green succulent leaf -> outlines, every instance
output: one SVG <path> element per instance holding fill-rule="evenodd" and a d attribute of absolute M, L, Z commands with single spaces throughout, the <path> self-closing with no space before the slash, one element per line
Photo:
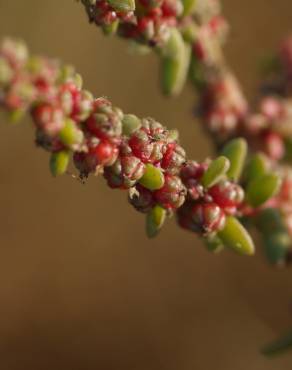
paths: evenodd
<path fill-rule="evenodd" d="M 190 15 L 194 10 L 196 5 L 197 0 L 181 0 L 184 8 L 183 15 L 184 16 Z"/>
<path fill-rule="evenodd" d="M 16 109 L 9 112 L 8 111 L 7 118 L 9 122 L 9 123 L 14 124 L 18 124 L 23 118 L 25 114 L 25 111 L 21 109 Z"/>
<path fill-rule="evenodd" d="M 253 155 L 249 161 L 247 165 L 245 170 L 244 177 L 245 181 L 248 182 L 253 180 L 258 177 L 260 177 L 267 173 L 268 169 L 268 164 L 267 159 L 264 154 L 260 153 L 256 153 L 258 154 Z"/>
<path fill-rule="evenodd" d="M 202 64 L 198 59 L 193 56 L 192 56 L 189 70 L 189 74 L 191 82 L 193 83 L 195 87 L 201 91 L 205 88 L 206 88 L 206 80 L 204 77 L 204 70 Z"/>
<path fill-rule="evenodd" d="M 135 0 L 107 0 L 108 2 L 115 10 L 123 12 L 127 12 L 134 11 L 135 9 Z"/>
<path fill-rule="evenodd" d="M 50 158 L 50 169 L 53 176 L 63 175 L 66 171 L 69 164 L 70 158 L 70 152 L 68 151 L 58 151 L 60 152 L 53 153 Z"/>
<path fill-rule="evenodd" d="M 198 35 L 198 27 L 196 24 L 190 23 L 191 24 L 186 24 L 182 27 L 181 32 L 184 39 L 187 43 L 189 43 L 193 44 L 195 41 Z M 191 59 L 190 67 L 191 69 L 192 64 L 192 60 Z"/>
<path fill-rule="evenodd" d="M 153 191 L 158 190 L 163 187 L 164 183 L 164 176 L 161 170 L 151 164 L 147 164 L 145 167 L 145 171 L 143 176 L 139 181 L 140 184 L 149 190 Z"/>
<path fill-rule="evenodd" d="M 261 210 L 261 212 L 257 215 L 256 224 L 258 228 L 262 234 L 267 235 L 276 233 L 286 231 L 286 227 L 284 223 L 283 218 L 281 214 L 279 209 L 271 208 L 268 208 Z"/>
<path fill-rule="evenodd" d="M 264 235 L 263 236 L 263 241 L 265 252 L 269 262 L 272 264 L 277 264 L 279 265 L 284 264 L 288 249 L 291 247 L 291 239 L 288 233 L 284 231 L 280 231 L 272 234 Z"/>
<path fill-rule="evenodd" d="M 286 227 L 284 223 L 282 215 L 278 209 L 268 208 L 261 211 L 257 216 L 256 225 L 262 235 L 264 249 L 266 254 L 267 258 L 271 264 L 276 264 L 280 265 L 284 263 L 287 255 L 288 249 L 292 248 L 291 247 L 291 239 L 289 235 Z"/>
<path fill-rule="evenodd" d="M 262 349 L 262 353 L 267 356 L 277 355 L 288 350 L 292 350 L 292 332 L 290 332 L 285 335 L 277 340 L 271 343 Z"/>
<path fill-rule="evenodd" d="M 76 123 L 72 120 L 68 118 L 67 118 L 65 122 L 65 124 L 63 128 L 60 132 L 59 134 L 59 138 L 62 143 L 68 147 L 71 147 L 82 142 L 83 138 L 83 134 L 81 130 L 80 130 L 76 127 Z"/>
<path fill-rule="evenodd" d="M 205 239 L 205 242 L 207 250 L 213 253 L 220 253 L 224 248 L 224 246 L 221 239 L 217 236 L 219 235 L 216 235 L 209 237 Z"/>
<path fill-rule="evenodd" d="M 172 29 L 172 35 L 168 43 L 162 54 L 161 78 L 161 82 L 162 90 L 165 95 L 171 96 L 178 95 L 181 91 L 185 84 L 187 77 L 190 63 L 191 51 L 190 46 L 185 43 L 182 36 L 178 30 Z"/>
<path fill-rule="evenodd" d="M 218 232 L 218 236 L 222 242 L 224 246 L 231 249 L 240 254 L 245 255 L 253 255 L 255 251 L 254 244 L 248 232 L 243 226 L 236 218 L 232 216 L 228 216 L 226 219 L 226 223 L 224 229 Z"/>
<path fill-rule="evenodd" d="M 116 33 L 118 29 L 119 24 L 119 20 L 117 18 L 115 21 L 110 24 L 104 25 L 103 24 L 102 29 L 105 35 L 112 35 L 116 34 Z"/>
<path fill-rule="evenodd" d="M 141 120 L 136 116 L 132 114 L 125 114 L 122 121 L 123 134 L 127 136 L 131 136 L 130 135 L 141 127 Z"/>
<path fill-rule="evenodd" d="M 155 237 L 158 234 L 164 223 L 166 218 L 166 210 L 157 204 L 155 207 L 153 207 L 146 217 L 146 232 L 148 237 L 151 238 Z"/>
<path fill-rule="evenodd" d="M 202 185 L 207 188 L 212 186 L 219 182 L 226 174 L 230 167 L 230 162 L 226 157 L 222 156 L 220 156 L 212 162 L 209 166 L 207 170 L 204 174 L 201 181 Z"/>
<path fill-rule="evenodd" d="M 1 85 L 5 85 L 9 83 L 13 77 L 13 71 L 11 67 L 7 61 L 2 57 L 0 57 L 0 83 Z"/>
<path fill-rule="evenodd" d="M 275 195 L 276 195 L 279 190 L 281 183 L 280 177 L 276 174 L 269 173 L 259 177 L 257 177 L 253 180 L 249 182 L 247 187 L 246 194 L 246 198 L 249 204 L 254 207 L 259 207 Z"/>
<path fill-rule="evenodd" d="M 241 176 L 244 166 L 247 154 L 247 143 L 245 139 L 241 138 L 231 140 L 228 144 L 227 143 L 224 147 L 222 151 L 222 155 L 229 159 L 230 163 L 230 167 L 227 173 L 227 175 L 231 180 L 238 181 Z"/>
<path fill-rule="evenodd" d="M 175 28 L 174 27 L 171 31 L 170 35 L 165 45 L 161 51 L 161 55 L 165 58 L 176 59 L 180 58 L 182 53 L 183 53 L 185 44 L 182 36 L 180 32 Z"/>

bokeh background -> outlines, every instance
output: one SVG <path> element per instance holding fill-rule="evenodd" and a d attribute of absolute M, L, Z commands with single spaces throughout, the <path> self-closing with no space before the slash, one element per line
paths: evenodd
<path fill-rule="evenodd" d="M 48 172 L 48 155 L 33 146 L 33 131 L 28 121 L 18 126 L 8 126 L 5 121 L 0 123 L 0 369 L 7 370 L 194 370 L 254 370 L 291 369 L 292 353 L 270 360 L 262 357 L 258 348 L 292 325 L 292 270 L 276 270 L 267 265 L 259 244 L 256 258 L 245 258 L 227 252 L 218 257 L 207 253 L 197 238 L 181 230 L 171 220 L 156 240 L 150 241 L 145 237 L 143 217 L 127 205 L 126 194 L 107 189 L 102 179 L 91 178 L 85 186 L 68 177 L 53 179 Z M 191 111 L 195 98 L 190 87 L 178 98 L 170 102 L 161 96 L 157 87 L 158 67 L 154 56 L 141 57 L 127 52 L 126 43 L 120 40 L 104 38 L 96 28 L 88 25 L 83 8 L 74 0 L 26 1 L 0 0 L 0 35 L 20 36 L 28 42 L 33 52 L 46 54 L 74 64 L 84 77 L 85 86 L 97 95 L 106 95 L 126 111 L 140 115 L 153 116 L 169 127 L 180 129 L 182 142 L 191 157 L 201 159 L 212 153 L 210 144 L 191 115 Z M 256 85 L 259 58 L 277 46 L 278 41 L 292 29 L 292 0 L 248 0 L 244 1 L 224 0 L 225 13 L 231 21 L 232 31 L 226 52 L 247 93 L 251 96 Z"/>

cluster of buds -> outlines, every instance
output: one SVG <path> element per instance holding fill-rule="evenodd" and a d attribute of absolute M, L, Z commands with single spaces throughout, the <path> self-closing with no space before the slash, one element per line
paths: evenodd
<path fill-rule="evenodd" d="M 244 137 L 248 140 L 250 147 L 253 151 L 262 151 L 274 162 L 291 160 L 292 138 L 292 102 L 289 94 L 291 82 L 292 58 L 292 43 L 289 38 L 282 43 L 278 58 L 278 67 L 281 66 L 281 74 L 278 69 L 277 80 L 273 77 L 269 84 L 269 89 L 262 89 L 263 93 L 259 100 L 257 109 L 251 110 L 234 75 L 226 66 L 222 57 L 213 58 L 213 68 L 207 69 L 208 64 L 203 59 L 200 64 L 196 64 L 194 73 L 198 74 L 198 67 L 204 68 L 204 72 L 201 76 L 200 95 L 200 103 L 199 112 L 206 128 L 209 132 L 215 142 L 219 147 L 225 142 L 231 138 L 238 136 Z"/>
<path fill-rule="evenodd" d="M 244 191 L 239 185 L 227 179 L 223 179 L 216 183 L 206 183 L 206 177 L 210 168 L 208 163 L 197 164 L 197 162 L 189 162 L 182 168 L 181 175 L 183 181 L 188 190 L 187 200 L 177 213 L 179 223 L 183 228 L 206 235 L 217 233 L 223 229 L 228 215 L 238 215 L 240 207 L 244 199 Z"/>
<path fill-rule="evenodd" d="M 122 37 L 150 46 L 159 46 L 163 45 L 169 36 L 169 28 L 177 26 L 177 21 L 182 15 L 184 10 L 183 3 L 179 0 L 136 0 L 138 1 L 130 0 L 81 0 L 88 14 L 90 21 L 101 27 L 105 33 L 113 33 L 117 32 Z"/>
<path fill-rule="evenodd" d="M 219 0 L 103 0 L 82 0 L 91 21 L 102 28 L 107 33 L 116 33 L 122 37 L 133 41 L 137 45 L 147 46 L 157 51 L 162 62 L 162 88 L 164 93 L 168 95 L 174 95 L 179 93 L 183 87 L 187 78 L 189 71 L 191 68 L 194 81 L 199 78 L 198 71 L 202 70 L 204 80 L 206 74 L 213 73 L 218 62 L 222 63 L 222 55 L 221 46 L 226 37 L 228 25 L 221 13 L 221 8 Z"/>
<path fill-rule="evenodd" d="M 137 11 L 129 24 L 119 34 L 151 46 L 158 46 L 162 59 L 162 91 L 169 96 L 180 93 L 189 75 L 200 96 L 200 116 L 218 148 L 235 136 L 244 136 L 249 143 L 252 152 L 261 151 L 267 155 L 274 171 L 279 172 L 282 179 L 282 186 L 272 173 L 265 173 L 261 154 L 251 158 L 246 182 L 247 192 L 244 200 L 242 188 L 229 179 L 223 179 L 211 187 L 203 187 L 202 182 L 209 170 L 207 163 L 186 162 L 181 170 L 181 179 L 187 190 L 186 200 L 177 212 L 178 223 L 184 228 L 207 235 L 209 242 L 209 249 L 215 251 L 222 249 L 222 244 L 229 245 L 230 236 L 236 231 L 245 242 L 241 243 L 238 251 L 242 252 L 242 245 L 249 245 L 246 238 L 242 238 L 243 233 L 232 214 L 241 211 L 243 216 L 251 218 L 255 215 L 258 229 L 262 232 L 264 246 L 269 260 L 275 264 L 282 265 L 291 260 L 292 201 L 290 188 L 292 184 L 290 169 L 282 167 L 281 162 L 292 160 L 292 104 L 290 99 L 292 91 L 292 38 L 285 40 L 279 49 L 278 55 L 267 64 L 268 72 L 262 85 L 263 96 L 260 101 L 258 110 L 251 111 L 235 78 L 226 64 L 222 51 L 222 44 L 225 40 L 228 28 L 227 23 L 220 13 L 220 0 L 184 0 L 171 2 L 182 4 L 182 11 L 178 6 L 166 23 L 162 21 L 161 12 L 157 12 L 160 4 L 167 3 L 163 0 L 137 0 Z M 153 203 L 153 196 L 139 185 L 134 196 L 136 209 L 147 210 Z M 292 340 L 290 334 L 264 349 L 264 353 L 272 354 L 284 349 L 291 348 Z M 161 222 L 162 214 L 156 211 L 152 218 Z M 154 12 L 147 10 L 150 3 Z M 275 197 L 276 189 L 280 188 L 279 194 Z"/>
<path fill-rule="evenodd" d="M 154 236 L 160 230 L 166 217 L 175 213 L 180 225 L 202 236 L 207 236 L 219 234 L 224 244 L 245 254 L 252 254 L 254 249 L 253 243 L 242 225 L 237 221 L 244 196 L 243 190 L 237 183 L 238 166 L 243 166 L 242 149 L 238 154 L 238 146 L 246 148 L 246 144 L 241 141 L 235 143 L 235 157 L 229 149 L 214 161 L 210 160 L 200 164 L 187 160 L 185 151 L 178 142 L 178 133 L 174 130 L 168 130 L 158 122 L 151 118 L 141 119 L 134 115 L 124 113 L 105 98 L 94 99 L 92 94 L 82 88 L 81 77 L 70 67 L 62 67 L 57 63 L 41 57 L 30 57 L 24 45 L 18 41 L 6 40 L 0 45 L 1 74 L 0 93 L 0 107 L 11 117 L 16 118 L 15 112 L 28 112 L 32 117 L 36 130 L 36 144 L 51 153 L 50 168 L 54 176 L 66 173 L 71 157 L 82 180 L 91 174 L 102 174 L 111 188 L 128 190 L 130 203 L 139 211 L 146 214 L 147 235 Z M 21 89 L 16 89 L 20 81 L 24 81 L 27 89 L 34 93 L 24 97 Z M 16 105 L 10 104 L 12 93 L 15 101 L 20 103 Z"/>
<path fill-rule="evenodd" d="M 105 33 L 112 33 L 116 31 L 120 23 L 135 23 L 135 15 L 134 17 L 135 4 L 134 0 L 116 1 L 118 0 L 82 0 L 82 2 L 85 7 L 90 21 L 101 27 Z"/>
<path fill-rule="evenodd" d="M 196 39 L 193 50 L 198 49 L 204 50 L 206 46 L 211 53 L 211 49 L 207 45 L 211 46 L 213 36 L 221 38 L 226 34 L 227 25 L 225 20 L 222 16 L 220 2 L 217 0 L 112 0 L 81 0 L 87 12 L 90 21 L 101 27 L 107 33 L 117 33 L 121 36 L 145 45 L 162 47 L 167 40 L 170 28 L 178 28 L 186 37 L 187 41 L 192 42 Z"/>
<path fill-rule="evenodd" d="M 25 45 L 20 41 L 13 41 L 9 39 L 5 39 L 1 44 L 0 57 L 0 83 L 2 95 L 0 97 L 1 104 L 5 106 L 7 110 L 14 114 L 14 116 L 18 116 L 26 112 L 36 100 L 49 100 L 55 95 L 55 89 L 54 85 L 56 81 L 59 71 L 59 67 L 57 63 L 51 60 L 39 57 L 29 58 L 28 51 Z"/>
<path fill-rule="evenodd" d="M 288 98 L 284 98 L 277 96 L 264 96 L 260 101 L 258 113 L 249 114 L 248 113 L 242 123 L 241 131 L 249 140 L 251 147 L 255 149 L 263 152 L 272 160 L 276 162 L 291 159 L 292 127 L 292 100 Z"/>
<path fill-rule="evenodd" d="M 244 120 L 248 110 L 248 105 L 242 93 L 238 83 L 233 74 L 230 72 L 225 71 L 224 73 L 218 75 L 209 81 L 202 93 L 200 105 L 200 114 L 208 130 L 214 137 L 216 141 L 221 142 L 237 134 L 239 129 L 240 123 Z"/>
<path fill-rule="evenodd" d="M 228 25 L 221 12 L 221 5 L 219 0 L 135 0 L 124 0 L 120 1 L 112 0 L 83 1 L 91 20 L 101 26 L 99 14 L 104 14 L 104 9 L 112 10 L 116 14 L 120 14 L 119 25 L 116 30 L 119 35 L 133 40 L 141 45 L 155 46 L 161 59 L 161 82 L 163 92 L 167 95 L 175 95 L 180 92 L 189 76 L 200 91 L 202 98 L 200 110 L 207 127 L 221 141 L 235 133 L 239 122 L 247 111 L 247 104 L 235 78 L 226 66 L 222 51 L 222 44 L 225 40 L 228 29 Z M 130 16 L 124 17 L 121 7 L 130 11 Z"/>
<path fill-rule="evenodd" d="M 222 61 L 223 57 L 222 53 L 221 46 L 225 41 L 229 28 L 228 24 L 221 12 L 221 5 L 219 1 L 206 1 L 202 0 L 197 2 L 195 9 L 194 18 L 198 20 L 197 27 L 197 31 L 194 38 L 189 40 L 192 41 L 193 56 L 203 67 L 206 71 L 210 70 L 218 64 L 218 61 Z"/>

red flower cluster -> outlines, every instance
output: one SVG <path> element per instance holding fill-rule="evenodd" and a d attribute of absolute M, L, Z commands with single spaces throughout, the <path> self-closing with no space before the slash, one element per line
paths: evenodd
<path fill-rule="evenodd" d="M 219 40 L 223 42 L 228 28 L 226 20 L 222 17 L 219 0 L 192 0 L 186 1 L 174 0 L 130 0 L 81 0 L 85 7 L 90 21 L 101 27 L 105 33 L 118 33 L 120 36 L 148 46 L 163 48 L 169 37 L 171 28 L 175 28 L 179 29 L 187 42 L 192 44 L 194 53 L 200 60 L 208 61 L 218 47 L 214 44 Z"/>
<path fill-rule="evenodd" d="M 239 185 L 225 179 L 214 185 L 209 188 L 204 188 L 201 184 L 202 177 L 208 168 L 208 162 L 200 164 L 196 162 L 189 162 L 181 169 L 181 177 L 188 191 L 187 200 L 177 213 L 178 221 L 183 228 L 202 234 L 208 234 L 215 233 L 223 229 L 225 224 L 226 216 L 238 214 L 238 211 L 244 199 L 244 191 Z"/>
<path fill-rule="evenodd" d="M 292 101 L 289 95 L 289 90 L 291 93 L 292 79 L 291 75 L 292 65 L 292 41 L 289 39 L 282 44 L 278 57 L 277 68 L 281 67 L 281 73 L 273 74 L 266 80 L 262 91 L 262 95 L 259 100 L 257 109 L 251 110 L 243 94 L 239 85 L 232 72 L 228 70 L 220 54 L 211 53 L 209 58 L 200 62 L 201 68 L 204 68 L 204 83 L 201 92 L 200 113 L 207 128 L 216 143 L 222 144 L 232 137 L 241 136 L 245 137 L 248 141 L 251 148 L 255 151 L 263 151 L 272 161 L 276 162 L 291 157 L 292 129 Z M 208 70 L 208 63 L 214 67 Z"/>
<path fill-rule="evenodd" d="M 56 81 L 59 70 L 57 64 L 53 61 L 39 57 L 29 58 L 28 51 L 25 45 L 19 41 L 13 41 L 9 39 L 5 39 L 1 44 L 0 55 L 0 80 L 1 88 L 4 92 L 1 98 L 1 104 L 5 106 L 8 110 L 20 113 L 25 112 L 34 101 L 44 99 L 49 100 L 55 93 L 54 85 Z"/>
<path fill-rule="evenodd" d="M 280 195 L 269 202 L 256 206 L 257 200 L 254 204 L 255 208 L 246 202 L 241 205 L 242 192 L 238 186 L 228 181 L 216 185 L 214 189 L 202 189 L 199 178 L 191 177 L 183 180 L 183 169 L 180 176 L 183 186 L 187 188 L 186 200 L 177 213 L 179 223 L 185 228 L 198 232 L 207 234 L 219 230 L 232 212 L 240 213 L 238 209 L 247 216 L 256 217 L 267 207 L 271 207 L 278 211 L 285 224 L 284 229 L 290 231 L 291 226 L 290 199 L 284 204 L 287 184 L 281 163 L 292 160 L 292 42 L 290 37 L 282 43 L 276 56 L 270 60 L 265 67 L 266 75 L 260 91 L 260 97 L 256 108 L 249 105 L 236 78 L 225 61 L 222 48 L 229 27 L 222 14 L 219 0 L 174 1 L 154 0 L 136 0 L 137 8 L 127 22 L 120 20 L 117 32 L 120 36 L 129 38 L 143 45 L 154 46 L 162 60 L 161 79 L 163 92 L 168 95 L 179 94 L 188 75 L 199 93 L 199 103 L 196 110 L 218 149 L 222 148 L 229 140 L 240 136 L 247 139 L 251 152 L 265 152 L 270 166 L 269 170 L 280 175 L 284 179 Z M 137 209 L 146 212 L 156 204 L 158 198 L 150 191 L 137 184 L 134 192 L 130 192 L 130 200 Z M 118 181 L 120 169 L 128 166 L 121 161 L 116 169 L 110 170 L 109 182 Z M 138 163 L 127 172 L 139 173 Z M 160 200 L 160 204 L 169 209 L 171 203 Z M 165 12 L 170 3 L 175 11 Z M 222 199 L 227 199 L 227 205 L 222 204 Z M 140 147 L 140 137 L 135 139 Z M 169 198 L 163 193 L 164 200 Z M 233 199 L 229 205 L 228 199 Z M 278 259 L 283 260 L 282 254 Z M 197 186 L 191 186 L 194 182 Z M 132 151 L 136 150 L 134 145 Z"/>
<path fill-rule="evenodd" d="M 148 213 L 157 205 L 170 213 L 182 207 L 181 214 L 186 214 L 186 209 L 191 208 L 191 213 L 186 216 L 195 220 L 196 227 L 180 221 L 181 225 L 199 233 L 205 233 L 218 230 L 224 225 L 224 214 L 237 214 L 237 209 L 242 200 L 242 193 L 238 185 L 225 181 L 207 189 L 199 182 L 209 164 L 205 163 L 200 165 L 195 162 L 187 162 L 186 153 L 177 140 L 177 132 L 168 130 L 152 118 L 141 119 L 131 114 L 125 114 L 118 108 L 113 106 L 110 101 L 104 98 L 95 99 L 88 91 L 82 89 L 81 78 L 69 67 L 61 67 L 56 63 L 41 57 L 30 57 L 23 43 L 6 40 L 0 46 L 1 79 L 0 84 L 0 106 L 13 115 L 17 112 L 29 112 L 35 125 L 37 144 L 51 153 L 51 169 L 54 175 L 65 173 L 71 154 L 82 179 L 93 173 L 103 173 L 110 188 L 129 189 L 129 201 L 137 210 Z"/>
<path fill-rule="evenodd" d="M 244 126 L 243 128 L 245 136 L 250 139 L 250 144 L 254 149 L 263 151 L 271 160 L 276 162 L 284 159 L 288 155 L 289 157 L 290 145 L 290 141 L 292 137 L 292 101 L 289 99 L 284 99 L 278 96 L 266 96 L 261 99 L 260 104 L 260 109 L 258 113 L 247 115 L 243 122 Z"/>
<path fill-rule="evenodd" d="M 225 72 L 214 77 L 207 83 L 201 98 L 201 105 L 200 109 L 205 124 L 210 132 L 214 136 L 217 141 L 222 142 L 238 133 L 239 125 L 247 114 L 248 106 L 237 81 L 231 72 L 226 72 Z"/>
<path fill-rule="evenodd" d="M 177 19 L 182 15 L 183 9 L 181 0 L 140 0 L 136 1 L 136 12 L 132 11 L 135 9 L 134 2 L 128 1 L 117 1 L 95 0 L 97 1 L 81 0 L 86 8 L 90 21 L 103 28 L 106 33 L 118 32 L 122 37 L 134 40 L 150 46 L 162 45 L 169 36 L 169 28 L 177 25 Z"/>

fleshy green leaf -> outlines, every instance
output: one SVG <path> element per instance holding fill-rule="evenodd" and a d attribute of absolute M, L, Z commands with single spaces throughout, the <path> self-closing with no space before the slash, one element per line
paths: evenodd
<path fill-rule="evenodd" d="M 206 80 L 204 77 L 204 70 L 202 64 L 198 59 L 193 56 L 192 56 L 189 70 L 189 74 L 191 82 L 192 82 L 197 89 L 202 90 L 205 88 L 206 88 Z"/>
<path fill-rule="evenodd" d="M 292 332 L 290 332 L 277 340 L 268 345 L 262 349 L 262 353 L 267 356 L 269 356 L 276 355 L 288 350 L 292 350 Z"/>
<path fill-rule="evenodd" d="M 68 147 L 71 147 L 75 144 L 81 143 L 81 142 L 83 138 L 83 133 L 77 127 L 75 122 L 74 121 L 70 119 L 66 119 L 65 124 L 63 128 L 60 132 L 59 134 L 59 138 L 62 143 Z"/>
<path fill-rule="evenodd" d="M 226 219 L 226 223 L 224 229 L 217 233 L 219 237 L 223 243 L 225 247 L 232 249 L 236 252 L 243 255 L 253 255 L 255 251 L 254 244 L 248 232 L 237 219 L 232 216 L 228 216 Z"/>
<path fill-rule="evenodd" d="M 82 76 L 78 73 L 75 73 L 74 77 L 74 81 L 75 85 L 79 88 L 77 89 L 82 89 L 83 84 L 83 80 Z"/>
<path fill-rule="evenodd" d="M 281 180 L 277 174 L 268 173 L 249 182 L 247 187 L 246 194 L 246 198 L 249 204 L 254 207 L 257 207 L 263 204 L 276 194 L 279 190 L 281 184 Z"/>
<path fill-rule="evenodd" d="M 242 173 L 243 168 L 245 163 L 247 152 L 247 145 L 246 140 L 242 138 L 238 138 L 231 141 L 226 145 L 224 147 L 222 153 L 222 155 L 228 158 L 230 162 L 230 167 L 227 173 L 227 176 L 231 179 L 235 181 L 238 181 Z"/>
<path fill-rule="evenodd" d="M 146 217 L 146 232 L 148 237 L 151 238 L 155 237 L 159 232 L 163 225 L 165 221 L 166 215 L 166 210 L 157 204 L 155 207 L 153 207 Z"/>
<path fill-rule="evenodd" d="M 12 124 L 16 124 L 20 122 L 23 118 L 25 114 L 25 111 L 21 109 L 17 109 L 8 113 L 8 121 Z"/>
<path fill-rule="evenodd" d="M 161 52 L 162 57 L 171 59 L 175 59 L 180 58 L 181 54 L 183 53 L 185 44 L 182 36 L 180 32 L 175 28 L 173 28 L 167 41 Z"/>
<path fill-rule="evenodd" d="M 199 26 L 193 23 L 188 23 L 190 24 L 186 24 L 182 27 L 181 32 L 184 39 L 187 43 L 189 43 L 193 44 L 195 41 L 198 35 L 198 30 Z M 191 60 L 191 64 L 192 66 L 192 62 Z"/>
<path fill-rule="evenodd" d="M 154 191 L 154 190 L 158 190 L 163 187 L 164 183 L 164 176 L 161 170 L 151 164 L 147 164 L 145 170 L 145 172 L 143 176 L 139 181 L 140 184 L 149 190 Z"/>
<path fill-rule="evenodd" d="M 279 232 L 271 234 L 265 235 L 263 235 L 263 242 L 265 250 L 266 255 L 270 263 L 275 264 L 281 264 L 285 262 L 285 258 L 287 254 L 287 250 L 291 247 L 291 239 L 288 233 L 284 231 L 279 231 Z"/>
<path fill-rule="evenodd" d="M 279 209 L 271 208 L 268 208 L 261 210 L 261 212 L 257 215 L 256 224 L 261 233 L 265 235 L 273 234 L 274 233 L 286 231 L 286 227 L 284 223 L 283 218 L 281 214 Z"/>
<path fill-rule="evenodd" d="M 180 93 L 186 81 L 190 64 L 191 50 L 190 46 L 185 43 L 183 39 L 181 34 L 176 29 L 172 29 L 172 34 L 169 41 L 167 45 L 163 51 L 161 71 L 161 81 L 162 89 L 164 94 L 173 96 Z"/>
<path fill-rule="evenodd" d="M 151 47 L 146 45 L 140 44 L 136 41 L 132 40 L 129 40 L 128 43 L 128 49 L 129 53 L 137 55 L 141 55 L 141 56 L 149 54 L 152 50 Z"/>
<path fill-rule="evenodd" d="M 5 85 L 9 83 L 13 77 L 13 71 L 11 67 L 5 58 L 1 57 L 0 58 L 0 83 L 1 85 Z"/>
<path fill-rule="evenodd" d="M 179 134 L 178 130 L 172 129 L 174 130 L 170 130 L 169 129 L 167 138 L 170 142 L 177 141 L 179 140 Z"/>
<path fill-rule="evenodd" d="M 246 182 L 252 181 L 253 180 L 258 177 L 260 177 L 267 173 L 268 169 L 268 165 L 267 158 L 261 153 L 257 153 L 250 159 L 246 167 L 244 177 Z"/>
<path fill-rule="evenodd" d="M 70 152 L 68 151 L 62 151 L 54 153 L 53 153 L 50 158 L 50 169 L 53 176 L 56 176 L 64 174 L 66 171 L 69 163 L 70 157 Z"/>
<path fill-rule="evenodd" d="M 117 18 L 115 21 L 109 24 L 106 24 L 102 26 L 102 29 L 105 35 L 112 35 L 116 34 L 119 24 L 119 20 Z"/>
<path fill-rule="evenodd" d="M 224 246 L 221 240 L 218 236 L 219 235 L 216 235 L 208 238 L 206 238 L 205 242 L 207 250 L 214 253 L 218 253 L 222 251 L 224 248 Z"/>
<path fill-rule="evenodd" d="M 284 223 L 282 215 L 278 209 L 268 208 L 261 211 L 257 216 L 256 221 L 256 225 L 262 235 L 263 240 L 263 244 L 266 255 L 270 263 L 280 265 L 284 263 L 287 255 L 288 250 L 291 246 L 291 239 L 289 235 L 285 224 Z"/>
<path fill-rule="evenodd" d="M 183 16 L 186 16 L 190 14 L 194 11 L 197 0 L 181 0 L 183 4 L 184 9 L 183 14 Z"/>
<path fill-rule="evenodd" d="M 134 11 L 135 9 L 135 0 L 107 0 L 108 2 L 115 10 L 123 12 L 127 12 Z"/>
<path fill-rule="evenodd" d="M 141 120 L 136 116 L 132 114 L 125 114 L 122 121 L 123 133 L 124 135 L 129 136 L 141 127 Z"/>
<path fill-rule="evenodd" d="M 230 164 L 229 160 L 225 157 L 224 156 L 220 156 L 212 162 L 209 166 L 207 170 L 204 174 L 201 181 L 203 186 L 206 187 L 210 187 L 214 185 L 220 181 L 225 175 L 229 169 L 230 168 Z"/>
<path fill-rule="evenodd" d="M 65 65 L 61 67 L 59 74 L 58 82 L 61 83 L 63 83 L 74 77 L 75 73 L 75 68 L 71 65 Z M 41 63 L 39 60 L 38 63 Z"/>

